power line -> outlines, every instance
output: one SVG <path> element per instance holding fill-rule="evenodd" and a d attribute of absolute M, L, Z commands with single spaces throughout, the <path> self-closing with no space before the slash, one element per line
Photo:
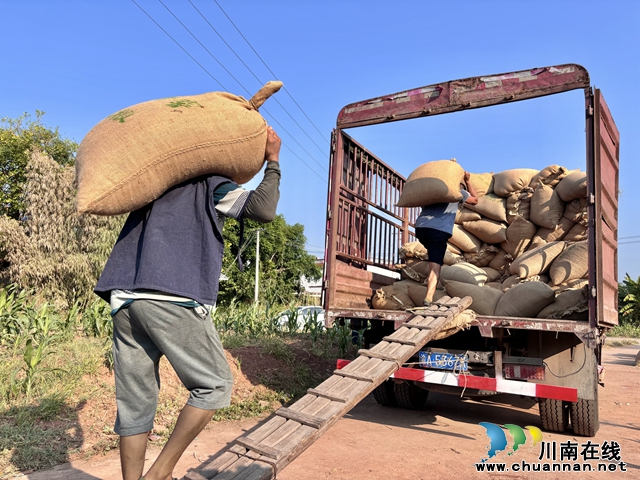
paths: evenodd
<path fill-rule="evenodd" d="M 198 65 L 217 83 L 222 87 L 222 89 L 228 92 L 229 90 L 218 80 L 203 66 L 176 40 L 148 13 L 134 0 L 131 1 L 141 10 L 175 43 Z M 263 109 L 281 128 L 284 131 L 323 169 L 325 168 L 319 163 L 311 155 L 275 118 L 265 109 Z M 284 146 L 288 149 L 312 171 L 320 178 L 327 182 L 298 155 L 289 147 L 283 143 Z M 189 30 L 164 4 L 161 0 L 158 1 L 169 11 L 194 38 L 202 45 L 202 44 Z M 244 86 L 227 71 L 244 90 L 248 92 Z M 219 62 L 203 45 L 203 46 L 211 56 Z"/>
<path fill-rule="evenodd" d="M 252 50 L 265 66 L 274 77 L 275 78 L 279 78 L 273 72 L 247 39 L 246 38 L 224 10 L 220 5 L 217 0 L 214 0 L 217 5 L 230 22 L 242 37 Z M 323 138 L 329 145 L 329 142 L 318 128 L 304 111 L 300 105 L 296 101 L 286 88 L 284 86 L 284 90 L 300 110 Z"/>
<path fill-rule="evenodd" d="M 246 87 L 222 64 L 205 46 L 191 31 L 163 2 L 162 0 L 158 0 L 164 7 L 180 24 L 205 50 L 245 91 L 250 96 L 252 95 Z M 294 142 L 298 144 L 316 163 L 328 173 L 324 166 L 317 161 L 295 138 L 292 134 L 285 129 L 265 107 L 263 111 L 267 113 L 280 128 L 292 138 Z"/>
<path fill-rule="evenodd" d="M 260 84 L 264 84 L 264 81 L 260 79 L 246 63 L 242 59 L 239 55 L 224 38 L 218 31 L 208 20 L 205 16 L 194 4 L 191 0 L 188 0 L 189 2 L 198 13 L 209 26 L 218 36 L 238 59 L 247 69 Z M 274 100 L 303 132 L 309 139 L 323 154 L 326 153 L 312 138 L 300 124 L 296 120 L 285 107 L 281 104 L 277 98 L 274 98 Z M 275 76 L 273 72 L 270 73 Z M 287 94 L 290 95 L 287 90 Z"/>
<path fill-rule="evenodd" d="M 218 80 L 203 66 L 192 56 L 188 52 L 185 48 L 170 35 L 167 31 L 162 28 L 158 22 L 157 22 L 134 0 L 131 1 L 144 13 L 172 40 L 199 66 L 217 83 L 221 86 L 223 90 L 228 91 L 226 87 Z"/>
<path fill-rule="evenodd" d="M 618 240 L 626 240 L 640 238 L 640 235 L 637 235 L 633 236 L 619 237 Z"/>

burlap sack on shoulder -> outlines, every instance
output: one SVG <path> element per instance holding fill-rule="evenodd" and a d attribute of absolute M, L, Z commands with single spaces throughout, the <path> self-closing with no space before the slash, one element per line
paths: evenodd
<path fill-rule="evenodd" d="M 552 303 L 539 312 L 537 318 L 558 319 L 572 317 L 576 314 L 588 312 L 588 301 L 586 291 L 582 289 L 571 290 L 567 290 L 559 294 Z"/>
<path fill-rule="evenodd" d="M 494 315 L 496 306 L 503 294 L 501 291 L 487 287 L 483 287 L 463 282 L 448 280 L 442 280 L 447 293 L 451 297 L 457 297 L 462 298 L 469 295 L 472 299 L 472 304 L 469 308 L 479 315 L 486 315 L 490 316 Z"/>
<path fill-rule="evenodd" d="M 580 279 L 586 276 L 588 272 L 588 241 L 582 241 L 570 245 L 554 260 L 550 267 L 549 274 L 554 285 L 565 283 L 573 280 Z"/>
<path fill-rule="evenodd" d="M 565 242 L 559 241 L 555 241 L 526 252 L 521 255 L 514 260 L 510 267 L 510 273 L 514 275 L 518 275 L 521 279 L 545 273 L 554 261 L 563 251 L 565 247 Z"/>
<path fill-rule="evenodd" d="M 565 208 L 565 204 L 555 190 L 549 186 L 540 183 L 533 193 L 531 200 L 530 220 L 535 224 L 539 226 L 554 229 L 564 214 Z"/>
<path fill-rule="evenodd" d="M 505 292 L 496 305 L 495 316 L 506 316 L 528 318 L 536 318 L 539 313 L 547 306 L 553 302 L 555 298 L 555 293 L 551 287 L 544 283 L 540 282 L 525 282 L 514 286 Z"/>
<path fill-rule="evenodd" d="M 571 172 L 564 167 L 557 165 L 550 165 L 542 170 L 531 179 L 529 186 L 535 188 L 538 186 L 540 181 L 544 184 L 553 187 L 558 183 L 566 176 Z"/>
<path fill-rule="evenodd" d="M 404 186 L 397 207 L 420 207 L 437 203 L 452 203 L 462 201 L 460 187 L 464 177 L 464 169 L 453 159 L 451 160 L 442 160 L 425 163 L 414 170 L 409 176 Z"/>
<path fill-rule="evenodd" d="M 475 190 L 478 198 L 483 196 L 487 194 L 493 193 L 493 173 L 486 173 L 478 174 L 470 173 L 470 177 L 468 182 Z"/>
<path fill-rule="evenodd" d="M 465 230 L 471 233 L 484 242 L 490 244 L 499 244 L 507 240 L 507 224 L 488 219 L 482 219 L 476 221 L 468 222 L 464 222 L 463 226 Z"/>
<path fill-rule="evenodd" d="M 461 226 L 456 224 L 453 229 L 452 236 L 449 240 L 449 242 L 458 247 L 461 251 L 465 252 L 469 252 L 476 253 L 481 249 L 482 241 Z"/>
<path fill-rule="evenodd" d="M 486 194 L 478 199 L 478 202 L 475 206 L 465 202 L 465 207 L 471 210 L 479 213 L 483 216 L 496 221 L 503 222 L 507 222 L 506 207 L 506 199 L 493 194 Z"/>
<path fill-rule="evenodd" d="M 214 92 L 191 96 L 175 97 L 149 101 L 126 108 L 106 118 L 91 129 L 79 146 L 76 160 L 77 200 L 77 212 L 104 215 L 116 215 L 136 210 L 160 197 L 167 189 L 189 179 L 214 174 L 227 177 L 240 184 L 245 183 L 255 176 L 264 165 L 267 134 L 267 124 L 257 110 L 266 99 L 281 88 L 282 82 L 269 82 L 250 100 L 224 92 Z"/>
<path fill-rule="evenodd" d="M 500 247 L 506 252 L 511 255 L 512 258 L 516 258 L 526 250 L 537 230 L 537 227 L 532 223 L 521 216 L 517 216 L 507 229 L 507 241 L 500 244 Z"/>
<path fill-rule="evenodd" d="M 484 285 L 487 280 L 487 275 L 481 268 L 466 262 L 460 262 L 452 266 L 446 268 L 441 271 L 441 277 L 442 281 L 447 280 L 474 284 L 480 286 Z"/>
<path fill-rule="evenodd" d="M 555 190 L 560 197 L 565 202 L 567 202 L 587 196 L 587 179 L 586 172 L 577 171 L 571 173 L 562 179 L 557 185 Z"/>
<path fill-rule="evenodd" d="M 512 169 L 494 174 L 494 193 L 499 196 L 503 197 L 507 197 L 512 193 L 523 189 L 523 188 L 528 187 L 531 180 L 540 171 L 533 169 L 522 168 L 520 169 Z"/>

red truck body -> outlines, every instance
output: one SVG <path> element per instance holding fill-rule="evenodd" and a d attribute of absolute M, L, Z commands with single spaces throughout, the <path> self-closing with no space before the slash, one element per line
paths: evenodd
<path fill-rule="evenodd" d="M 484 363 L 482 377 L 493 379 L 494 383 L 476 380 L 478 394 L 502 392 L 533 396 L 539 399 L 543 428 L 563 432 L 570 417 L 576 434 L 594 435 L 598 428 L 597 401 L 600 350 L 605 331 L 618 323 L 617 225 L 619 152 L 619 133 L 600 90 L 591 87 L 588 72 L 579 65 L 567 64 L 523 71 L 455 80 L 379 97 L 347 105 L 340 111 L 332 139 L 330 162 L 323 299 L 327 327 L 337 320 L 351 322 L 355 329 L 369 327 L 369 343 L 375 343 L 377 330 L 382 332 L 396 329 L 411 316 L 411 312 L 372 310 L 369 301 L 376 289 L 394 282 L 387 272 L 395 272 L 399 249 L 404 243 L 414 240 L 414 224 L 420 210 L 396 207 L 406 179 L 345 133 L 344 129 L 436 115 L 530 99 L 577 89 L 583 89 L 585 98 L 586 166 L 588 187 L 589 321 L 477 316 L 470 332 L 461 332 L 440 343 L 444 351 L 469 351 L 490 352 Z M 395 375 L 395 382 L 408 382 L 411 387 L 459 394 L 463 389 L 458 373 L 403 369 Z M 504 358 L 516 365 L 544 365 L 544 379 L 518 378 L 507 381 L 517 385 L 499 389 L 495 380 L 506 386 L 505 372 L 514 372 Z"/>

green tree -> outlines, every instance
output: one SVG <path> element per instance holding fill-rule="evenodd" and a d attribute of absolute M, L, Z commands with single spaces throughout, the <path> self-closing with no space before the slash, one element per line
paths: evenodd
<path fill-rule="evenodd" d="M 620 324 L 623 325 L 627 324 L 633 326 L 640 327 L 640 276 L 636 281 L 632 280 L 630 276 L 627 273 L 624 280 L 619 286 L 618 294 L 620 319 Z"/>
<path fill-rule="evenodd" d="M 2 213 L 16 220 L 24 209 L 24 188 L 26 180 L 26 169 L 32 154 L 36 148 L 50 157 L 60 165 L 73 165 L 75 161 L 75 155 L 78 146 L 76 142 L 62 138 L 59 133 L 58 128 L 52 129 L 43 125 L 41 120 L 45 113 L 36 109 L 35 120 L 31 120 L 31 115 L 27 113 L 15 119 L 5 117 L 0 120 L 0 206 Z"/>
<path fill-rule="evenodd" d="M 301 224 L 288 225 L 282 215 L 277 215 L 273 222 L 264 225 L 251 220 L 245 220 L 244 247 L 241 256 L 245 266 L 244 272 L 239 271 L 237 260 L 240 223 L 232 219 L 226 219 L 223 233 L 225 244 L 225 250 L 223 262 L 223 273 L 230 279 L 220 282 L 219 304 L 227 304 L 234 298 L 240 301 L 247 302 L 254 300 L 256 248 L 256 231 L 260 229 L 259 298 L 271 304 L 275 303 L 286 304 L 293 300 L 303 289 L 300 282 L 302 276 L 311 279 L 318 279 L 321 275 L 320 268 L 315 265 L 315 257 L 306 253 L 305 244 L 304 228 Z"/>

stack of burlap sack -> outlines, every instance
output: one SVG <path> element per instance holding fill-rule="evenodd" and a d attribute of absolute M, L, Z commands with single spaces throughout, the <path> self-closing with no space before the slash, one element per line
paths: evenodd
<path fill-rule="evenodd" d="M 436 290 L 435 301 L 445 295 L 460 297 L 469 296 L 473 298 L 472 310 L 481 315 L 541 318 L 587 319 L 588 311 L 587 295 L 588 255 L 587 232 L 587 181 L 585 172 L 568 170 L 558 165 L 552 165 L 540 171 L 532 169 L 514 169 L 497 173 L 471 174 L 469 182 L 474 186 L 479 199 L 478 204 L 461 206 L 457 214 L 453 234 L 449 242 L 441 277 L 445 291 Z M 403 245 L 400 251 L 402 280 L 376 291 L 371 302 L 375 309 L 403 309 L 421 305 L 426 293 L 426 280 L 428 273 L 428 253 L 418 241 Z M 450 183 L 452 191 L 459 188 L 459 178 L 465 174 L 460 166 Z M 419 198 L 408 202 L 401 197 L 399 206 L 419 206 Z M 405 190 L 412 179 L 410 175 Z"/>

